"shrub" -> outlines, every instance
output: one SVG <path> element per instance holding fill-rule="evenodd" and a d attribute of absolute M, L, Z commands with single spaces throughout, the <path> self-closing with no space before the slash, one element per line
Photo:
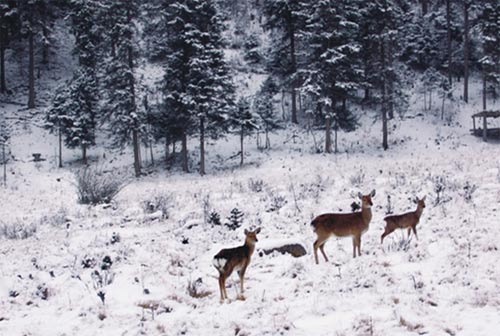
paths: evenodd
<path fill-rule="evenodd" d="M 262 179 L 250 179 L 248 182 L 249 189 L 254 192 L 258 193 L 263 191 L 264 183 Z"/>
<path fill-rule="evenodd" d="M 0 235 L 8 239 L 14 240 L 21 239 L 26 239 L 34 235 L 37 231 L 37 225 L 33 223 L 24 223 L 19 220 L 17 220 L 10 224 L 0 223 Z"/>
<path fill-rule="evenodd" d="M 106 173 L 100 169 L 87 166 L 75 172 L 76 183 L 79 203 L 84 204 L 89 204 L 94 205 L 104 203 L 109 203 L 125 185 L 125 180 L 118 175 Z"/>
<path fill-rule="evenodd" d="M 230 230 L 235 230 L 239 228 L 241 226 L 244 214 L 239 209 L 235 208 L 233 208 L 230 215 L 227 219 L 229 220 L 229 222 L 225 224 Z"/>
<path fill-rule="evenodd" d="M 210 224 L 213 226 L 217 226 L 221 225 L 221 220 L 220 216 L 216 211 L 212 211 L 209 216 L 208 220 L 208 224 Z"/>
<path fill-rule="evenodd" d="M 163 214 L 163 218 L 168 218 L 170 208 L 172 208 L 174 198 L 172 194 L 167 192 L 162 193 L 156 193 L 152 194 L 150 199 L 147 199 L 142 202 L 143 209 L 145 213 L 154 213 L 160 210 Z"/>

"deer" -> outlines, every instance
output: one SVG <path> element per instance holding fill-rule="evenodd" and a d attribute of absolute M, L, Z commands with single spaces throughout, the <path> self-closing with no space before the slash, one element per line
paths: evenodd
<path fill-rule="evenodd" d="M 226 279 L 232 274 L 233 270 L 237 270 L 240 280 L 240 294 L 237 298 L 242 300 L 246 299 L 243 295 L 244 291 L 244 280 L 245 272 L 250 262 L 253 253 L 255 249 L 255 245 L 258 240 L 256 235 L 260 233 L 261 229 L 260 227 L 252 231 L 244 229 L 245 241 L 243 245 L 238 247 L 223 249 L 216 254 L 213 259 L 213 264 L 219 273 L 219 285 L 221 300 L 220 298 L 221 303 L 228 298 L 225 286 Z"/>
<path fill-rule="evenodd" d="M 372 213 L 371 208 L 373 204 L 372 199 L 376 193 L 373 189 L 369 194 L 365 195 L 358 193 L 358 196 L 361 200 L 361 211 L 350 213 L 328 213 L 317 216 L 311 223 L 313 229 L 317 236 L 317 238 L 313 245 L 315 261 L 319 265 L 317 249 L 319 248 L 326 262 L 328 262 L 328 258 L 325 253 L 324 248 L 325 243 L 331 236 L 344 237 L 351 236 L 353 241 L 353 257 L 356 258 L 356 252 L 359 257 L 361 254 L 361 235 L 368 230 L 369 224 L 372 218 Z"/>
<path fill-rule="evenodd" d="M 418 224 L 424 208 L 426 207 L 425 203 L 426 195 L 422 199 L 416 198 L 417 207 L 415 211 L 409 212 L 403 214 L 387 216 L 383 219 L 386 223 L 384 232 L 381 236 L 381 245 L 385 237 L 397 229 L 408 229 L 408 237 L 409 239 L 412 230 L 417 240 L 418 238 L 416 227 L 417 223 Z"/>

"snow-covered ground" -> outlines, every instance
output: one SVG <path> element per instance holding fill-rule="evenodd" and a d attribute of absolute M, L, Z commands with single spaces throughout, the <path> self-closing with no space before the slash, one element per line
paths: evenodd
<path fill-rule="evenodd" d="M 246 141 L 246 165 L 239 167 L 239 158 L 228 159 L 240 149 L 237 137 L 230 137 L 208 145 L 208 176 L 155 169 L 146 177 L 128 182 L 110 207 L 78 205 L 73 170 L 80 152 L 65 151 L 65 169 L 56 168 L 56 138 L 37 126 L 25 110 L 13 105 L 3 106 L 6 112 L 28 121 L 17 123 L 10 144 L 13 157 L 7 165 L 7 187 L 0 189 L 0 335 L 412 335 L 495 335 L 500 328 L 500 255 L 498 215 L 500 200 L 500 144 L 469 137 L 470 113 L 480 108 L 473 104 L 469 107 L 457 106 L 455 119 L 446 125 L 435 116 L 428 115 L 391 123 L 390 151 L 380 150 L 381 124 L 365 121 L 356 132 L 339 135 L 340 154 L 313 154 L 311 136 L 297 128 L 294 138 L 290 129 L 271 136 L 272 150 L 257 151 L 254 138 Z M 326 212 L 349 212 L 358 192 L 366 193 L 376 188 L 372 221 L 362 240 L 362 256 L 353 260 L 351 240 L 332 238 L 325 246 L 331 262 L 315 265 L 312 254 L 313 233 L 309 223 L 314 216 Z M 216 271 L 210 259 L 222 248 L 242 244 L 244 228 L 262 227 L 256 252 L 246 273 L 246 301 L 237 300 L 238 277 L 235 273 L 227 283 L 231 303 L 220 303 Z M 394 232 L 380 245 L 384 217 L 390 208 L 395 214 L 415 209 L 414 196 L 427 196 L 427 204 L 418 228 L 419 239 L 403 240 L 403 232 Z M 104 149 L 92 149 L 90 155 L 104 168 L 120 172 L 131 163 L 132 155 L 115 151 L 103 157 Z M 259 255 L 259 247 L 293 241 L 303 244 L 309 254 L 300 258 L 277 254 Z M 235 231 L 205 223 L 207 213 L 216 211 L 224 223 L 234 207 L 244 213 L 243 225 Z M 166 218 L 147 214 L 145 203 L 163 198 Z M 13 231 L 30 236 L 25 239 L 6 239 Z M 196 167 L 196 139 L 192 139 L 192 164 Z M 106 256 L 113 262 L 108 271 L 100 269 Z M 31 153 L 39 152 L 47 161 L 33 162 Z M 156 159 L 161 160 L 162 145 L 158 145 Z M 413 100 L 413 115 L 421 111 Z M 320 141 L 323 135 L 318 131 L 315 138 Z"/>

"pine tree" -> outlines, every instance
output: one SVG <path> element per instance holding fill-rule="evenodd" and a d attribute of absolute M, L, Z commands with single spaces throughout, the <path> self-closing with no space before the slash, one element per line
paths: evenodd
<path fill-rule="evenodd" d="M 66 84 L 64 84 L 57 88 L 53 97 L 52 102 L 45 115 L 45 123 L 44 127 L 54 134 L 58 134 L 59 142 L 59 167 L 62 168 L 62 147 L 63 135 L 69 134 L 68 130 L 73 123 L 72 116 L 68 114 L 69 110 L 69 91 Z"/>
<path fill-rule="evenodd" d="M 274 95 L 278 93 L 278 89 L 275 82 L 273 81 L 272 77 L 268 77 L 263 83 L 255 99 L 254 103 L 256 114 L 258 115 L 259 119 L 260 128 L 263 128 L 265 135 L 265 143 L 264 148 L 268 150 L 271 146 L 269 136 L 269 132 L 279 128 L 280 126 L 279 122 L 274 109 L 273 103 L 273 99 Z"/>
<path fill-rule="evenodd" d="M 495 88 L 500 82 L 500 2 L 493 0 L 486 0 L 482 5 L 483 7 L 480 15 L 481 23 L 481 33 L 480 37 L 482 45 L 482 57 L 480 61 L 483 78 L 483 110 L 487 110 L 487 101 L 488 83 L 491 83 L 491 90 L 496 94 Z"/>
<path fill-rule="evenodd" d="M 281 34 L 277 39 L 276 43 L 273 43 L 272 58 L 270 66 L 273 75 L 284 78 L 285 82 L 290 89 L 291 93 L 292 114 L 291 121 L 296 124 L 298 123 L 297 114 L 297 106 L 296 91 L 299 85 L 298 76 L 297 77 L 298 65 L 297 57 L 298 51 L 298 35 L 305 25 L 304 2 L 299 0 L 264 0 L 263 6 L 263 10 L 267 18 L 266 27 L 278 30 Z"/>
<path fill-rule="evenodd" d="M 240 165 L 243 165 L 244 161 L 244 140 L 245 136 L 249 135 L 254 130 L 258 129 L 257 118 L 252 112 L 249 99 L 245 97 L 240 97 L 237 104 L 237 107 L 234 111 L 232 117 L 232 122 L 236 131 L 240 133 Z"/>
<path fill-rule="evenodd" d="M 400 34 L 399 30 L 402 27 L 401 20 L 403 16 L 403 8 L 399 6 L 398 2 L 393 0 L 376 0 L 367 3 L 363 6 L 361 11 L 362 19 L 368 27 L 364 32 L 363 38 L 365 41 L 362 45 L 362 54 L 364 54 L 365 62 L 371 62 L 370 69 L 372 75 L 364 75 L 365 79 L 369 80 L 369 87 L 379 91 L 380 99 L 379 99 L 382 124 L 382 146 L 384 150 L 388 150 L 388 120 L 394 116 L 394 110 L 397 106 L 404 107 L 405 103 L 404 95 L 401 89 L 402 83 L 400 78 L 402 72 L 397 65 L 397 58 L 401 54 L 400 49 L 401 34 L 405 34 L 404 26 Z"/>
<path fill-rule="evenodd" d="M 163 91 L 165 98 L 166 118 L 182 131 L 183 170 L 188 171 L 187 156 L 187 136 L 198 133 L 200 137 L 200 174 L 205 174 L 205 136 L 217 137 L 224 130 L 233 99 L 234 90 L 230 73 L 225 61 L 222 49 L 224 45 L 222 37 L 223 29 L 222 20 L 214 1 L 188 0 L 173 3 L 168 6 L 163 14 L 168 25 L 168 36 L 166 42 L 169 54 L 165 61 L 165 77 Z"/>
<path fill-rule="evenodd" d="M 329 123 L 333 116 L 335 127 L 349 131 L 356 127 L 356 119 L 347 106 L 347 100 L 354 95 L 356 88 L 360 87 L 356 79 L 361 77 L 362 71 L 359 59 L 360 44 L 355 40 L 356 32 L 359 30 L 357 8 L 352 6 L 350 1 L 321 0 L 314 3 L 310 17 L 305 31 L 308 47 L 307 67 L 305 73 L 305 81 L 303 89 L 317 107 L 316 112 L 326 113 L 327 133 L 327 142 L 329 138 Z M 326 150 L 330 152 L 330 145 L 326 143 Z"/>
<path fill-rule="evenodd" d="M 135 26 L 134 19 L 138 13 L 138 7 L 135 1 L 117 1 L 107 0 L 105 4 L 102 17 L 106 19 L 107 24 L 112 26 L 106 40 L 110 53 L 105 61 L 106 65 L 103 81 L 104 88 L 106 89 L 104 111 L 112 129 L 116 144 L 125 144 L 131 140 L 133 148 L 134 164 L 134 171 L 137 178 L 141 174 L 140 151 L 140 133 L 144 125 L 144 116 L 141 109 L 136 105 L 136 80 L 134 76 L 135 60 Z"/>

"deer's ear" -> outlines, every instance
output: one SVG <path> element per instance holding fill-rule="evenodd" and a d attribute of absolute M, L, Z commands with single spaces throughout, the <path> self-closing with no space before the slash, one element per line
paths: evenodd
<path fill-rule="evenodd" d="M 361 200 L 363 196 L 361 192 L 358 192 L 358 196 Z"/>
<path fill-rule="evenodd" d="M 426 200 L 426 196 L 425 196 L 420 200 L 425 201 Z"/>
<path fill-rule="evenodd" d="M 374 197 L 376 195 L 376 191 L 377 190 L 373 189 L 370 194 L 371 197 Z"/>
<path fill-rule="evenodd" d="M 261 228 L 260 227 L 256 229 L 255 232 L 257 234 L 259 234 L 261 232 Z"/>
<path fill-rule="evenodd" d="M 249 232 L 246 228 L 244 231 L 245 236 L 246 234 L 247 236 Z"/>

